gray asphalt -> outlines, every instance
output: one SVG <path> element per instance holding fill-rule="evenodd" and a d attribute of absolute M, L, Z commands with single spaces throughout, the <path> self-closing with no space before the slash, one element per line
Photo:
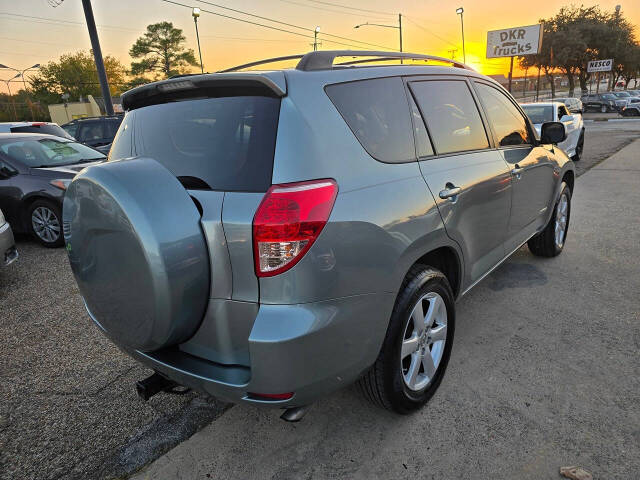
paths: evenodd
<path fill-rule="evenodd" d="M 135 480 L 215 478 L 236 479 L 414 478 L 429 479 L 509 479 L 528 480 L 557 479 L 560 466 L 578 465 L 593 473 L 593 479 L 622 480 L 637 479 L 640 471 L 640 277 L 640 222 L 636 211 L 640 201 L 640 142 L 635 143 L 586 173 L 577 181 L 567 242 L 563 254 L 553 259 L 536 258 L 524 247 L 458 303 L 456 336 L 449 368 L 440 389 L 425 408 L 409 416 L 397 416 L 366 403 L 353 387 L 316 403 L 300 424 L 287 424 L 278 419 L 278 413 L 246 405 L 235 406 L 210 425 L 136 475 Z"/>
<path fill-rule="evenodd" d="M 171 449 L 226 411 L 228 405 L 191 394 L 179 397 L 160 394 L 144 404 L 136 396 L 132 384 L 150 373 L 114 347 L 92 325 L 86 315 L 63 250 L 48 250 L 24 237 L 17 238 L 21 258 L 7 269 L 0 269 L 0 383 L 0 479 L 122 478 Z M 516 367 L 531 359 L 513 353 L 557 349 L 558 345 L 547 340 L 545 348 L 531 339 L 542 333 L 532 333 L 533 326 L 521 318 L 502 332 L 503 315 L 514 316 L 519 312 L 520 293 L 527 299 L 556 276 L 549 262 L 532 261 L 525 249 L 461 302 L 459 339 L 469 335 L 467 342 L 457 345 L 447 383 L 465 381 L 471 390 L 445 391 L 436 398 L 450 399 L 457 410 L 457 422 L 436 426 L 434 443 L 451 445 L 449 437 L 487 442 L 497 434 L 506 436 L 523 433 L 519 430 L 510 431 L 509 423 L 522 417 L 518 407 L 523 397 L 539 413 L 550 407 L 566 408 L 545 390 L 550 378 L 541 372 L 525 371 L 541 390 L 534 403 L 520 390 L 509 393 L 505 386 L 525 380 Z M 401 429 L 408 422 L 370 408 L 350 391 L 340 393 L 314 408 L 336 417 L 310 415 L 299 432 L 310 432 L 309 424 L 321 429 L 317 434 L 328 441 L 317 458 L 327 476 L 347 476 L 354 463 L 340 454 L 334 471 L 327 470 L 332 453 L 331 438 L 335 428 L 348 426 L 364 436 L 355 443 L 369 442 L 368 427 L 375 438 Z M 209 427 L 238 429 L 228 437 L 215 439 L 230 460 L 219 462 L 241 475 L 235 464 L 245 447 L 229 450 L 237 441 L 264 425 L 269 427 L 261 438 L 269 443 L 270 428 L 277 442 L 285 442 L 277 436 L 299 428 L 275 422 L 274 415 L 236 406 Z M 640 135 L 640 122 L 600 122 L 587 125 L 585 155 L 578 168 L 585 170 Z M 565 260 L 577 246 L 573 241 L 579 234 L 572 224 L 572 235 L 558 272 L 576 291 L 578 308 L 584 309 L 580 295 L 600 293 L 611 279 L 601 280 L 593 263 L 604 257 L 580 258 L 575 263 Z M 295 458 L 313 454 L 311 449 L 315 444 L 304 437 L 294 437 L 281 448 L 290 448 Z M 607 329 L 607 315 L 618 321 L 625 308 L 607 302 L 601 317 L 596 317 L 598 331 Z M 618 246 L 607 254 L 607 263 L 633 265 L 634 255 Z M 602 240 L 595 246 L 605 250 L 608 231 L 594 223 L 587 236 Z M 564 300 L 559 293 L 542 291 L 545 301 L 561 311 Z M 550 333 L 565 335 L 577 344 L 584 341 L 567 327 L 555 326 Z M 445 415 L 447 402 L 432 403 L 423 415 Z M 505 296 L 504 309 L 496 320 L 495 313 L 483 310 Z M 480 360 L 497 371 L 484 386 Z M 637 286 L 638 268 L 623 282 L 627 289 Z M 498 411 L 502 404 L 508 411 L 499 423 L 488 413 Z M 614 352 L 609 359 L 599 347 L 593 353 L 608 361 L 618 360 L 621 354 Z M 637 410 L 629 409 L 630 422 L 638 432 Z M 490 410 L 485 415 L 473 406 L 475 399 Z M 255 457 L 247 464 L 255 468 L 268 457 Z M 534 318 L 538 303 L 527 306 L 528 318 Z M 587 328 L 579 314 L 570 312 L 570 318 Z M 626 342 L 635 338 L 637 355 L 638 331 L 627 337 Z M 524 330 L 513 338 L 508 335 L 516 327 Z M 275 456 L 284 469 L 289 466 L 283 457 Z M 509 345 L 496 344 L 496 339 L 509 339 Z M 466 370 L 480 377 L 459 376 Z M 608 344 L 614 341 L 608 337 L 600 340 Z M 468 319 L 474 317 L 484 319 L 474 323 Z M 470 353 L 460 358 L 461 349 Z M 590 387 L 587 381 L 579 390 Z M 525 428 L 516 422 L 513 427 Z M 507 449 L 501 455 L 511 455 Z"/>

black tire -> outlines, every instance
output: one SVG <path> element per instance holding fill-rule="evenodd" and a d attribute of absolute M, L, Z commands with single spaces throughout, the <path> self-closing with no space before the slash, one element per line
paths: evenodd
<path fill-rule="evenodd" d="M 377 405 L 401 414 L 407 414 L 421 407 L 432 397 L 442 381 L 450 357 L 455 327 L 455 310 L 453 293 L 446 277 L 439 271 L 424 265 L 416 265 L 408 273 L 403 283 L 395 303 L 386 335 L 379 356 L 374 364 L 359 381 L 359 385 L 364 395 Z M 412 313 L 418 302 L 427 294 L 436 293 L 444 302 L 446 309 L 446 337 L 441 358 L 429 383 L 419 390 L 411 390 L 405 382 L 401 357 L 401 349 Z M 436 347 L 427 345 L 427 349 Z"/>
<path fill-rule="evenodd" d="M 584 128 L 581 133 L 578 141 L 576 147 L 575 153 L 573 157 L 572 158 L 573 161 L 579 161 L 581 158 L 583 152 L 584 144 Z"/>
<path fill-rule="evenodd" d="M 554 257 L 560 254 L 564 247 L 568 231 L 571 209 L 571 191 L 566 183 L 563 182 L 560 194 L 555 204 L 552 216 L 548 223 L 542 231 L 528 241 L 528 246 L 530 250 L 534 255 L 542 257 Z M 555 227 L 558 210 L 558 205 L 563 195 L 566 195 L 567 200 L 566 223 L 560 246 L 556 241 L 555 235 L 556 235 Z"/>
<path fill-rule="evenodd" d="M 26 220 L 27 222 L 29 231 L 34 238 L 42 245 L 49 248 L 56 248 L 62 246 L 64 243 L 64 238 L 62 228 L 62 216 L 60 206 L 51 201 L 45 200 L 35 200 L 29 207 Z M 53 233 L 48 237 L 42 233 L 38 233 L 34 225 L 34 212 L 50 212 L 55 217 L 55 221 L 52 220 L 50 233 L 54 232 L 53 227 L 57 222 L 57 236 L 54 237 Z"/>

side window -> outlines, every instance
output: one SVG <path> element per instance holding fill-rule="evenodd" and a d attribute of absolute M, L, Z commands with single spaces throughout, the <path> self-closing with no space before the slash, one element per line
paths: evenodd
<path fill-rule="evenodd" d="M 114 138 L 121 122 L 118 120 L 110 120 L 106 122 L 106 124 L 107 130 L 105 138 Z"/>
<path fill-rule="evenodd" d="M 531 143 L 525 118 L 509 99 L 506 95 L 495 88 L 481 83 L 476 83 L 477 91 L 493 129 L 499 146 L 510 146 L 525 145 Z"/>
<path fill-rule="evenodd" d="M 416 104 L 412 94 L 410 93 L 409 98 L 412 117 L 414 130 L 414 135 L 416 146 L 416 153 L 418 158 L 422 158 L 434 155 L 434 152 L 425 126 L 424 121 Z"/>
<path fill-rule="evenodd" d="M 62 126 L 63 129 L 70 135 L 75 138 L 77 133 L 78 127 L 78 123 L 73 123 L 75 124 L 71 124 Z"/>
<path fill-rule="evenodd" d="M 399 77 L 364 80 L 340 84 L 328 85 L 325 90 L 330 99 L 365 150 L 373 157 L 378 160 L 391 163 L 401 163 L 415 160 L 415 153 L 410 114 L 403 83 Z"/>
<path fill-rule="evenodd" d="M 105 135 L 104 134 L 104 122 L 84 122 L 80 125 L 79 132 L 79 136 L 78 140 L 82 142 L 89 142 L 103 139 Z"/>
<path fill-rule="evenodd" d="M 134 113 L 128 113 L 120 125 L 115 137 L 108 155 L 108 160 L 110 161 L 129 157 L 133 155 L 133 150 L 132 146 L 133 142 L 133 129 Z"/>
<path fill-rule="evenodd" d="M 476 105 L 466 82 L 459 80 L 431 80 L 412 82 L 410 86 L 430 133 L 436 150 L 438 154 L 458 152 L 488 148 L 489 144 L 485 129 Z"/>

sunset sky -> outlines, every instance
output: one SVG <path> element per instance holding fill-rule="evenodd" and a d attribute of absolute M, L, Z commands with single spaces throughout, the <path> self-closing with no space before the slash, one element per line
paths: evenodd
<path fill-rule="evenodd" d="M 357 24 L 366 22 L 397 25 L 397 13 L 403 13 L 403 38 L 405 51 L 451 57 L 450 49 L 457 49 L 456 58 L 462 60 L 460 21 L 454 10 L 460 6 L 464 7 L 464 16 L 467 63 L 485 74 L 507 73 L 509 60 L 486 60 L 485 55 L 486 32 L 490 30 L 536 23 L 540 18 L 554 15 L 565 2 L 546 0 L 519 2 L 503 0 L 462 0 L 454 3 L 432 0 L 404 0 L 395 2 L 378 0 L 210 0 L 214 3 L 310 29 L 320 26 L 320 31 L 394 49 L 398 49 L 398 33 L 395 29 L 374 27 L 352 28 Z M 19 69 L 57 59 L 61 54 L 91 48 L 80 0 L 65 0 L 54 9 L 47 0 L 0 0 L 0 63 Z M 211 71 L 262 58 L 307 52 L 311 49 L 312 39 L 216 16 L 203 11 L 199 21 L 200 37 L 205 69 Z M 128 67 L 131 61 L 127 51 L 149 24 L 166 20 L 183 29 L 189 46 L 197 52 L 194 24 L 190 9 L 158 0 L 92 0 L 103 53 L 114 55 Z M 176 0 L 180 3 L 311 36 L 311 32 L 250 17 L 194 0 Z M 611 11 L 620 3 L 624 15 L 635 25 L 640 24 L 640 0 L 600 0 L 600 7 Z M 349 40 L 331 39 L 352 45 L 340 45 L 321 35 L 322 49 L 355 49 L 359 45 Z M 0 70 L 0 78 L 6 79 L 13 76 L 9 70 Z"/>

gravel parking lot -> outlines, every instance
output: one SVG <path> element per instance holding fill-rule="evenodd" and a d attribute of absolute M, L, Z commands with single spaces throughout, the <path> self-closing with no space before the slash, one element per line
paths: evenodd
<path fill-rule="evenodd" d="M 134 382 L 150 373 L 118 350 L 89 322 L 70 271 L 64 250 L 46 250 L 25 237 L 18 237 L 19 260 L 0 272 L 0 410 L 0 479 L 122 478 L 172 448 L 222 414 L 230 406 L 191 394 L 182 396 L 158 395 L 145 404 L 135 396 Z M 557 264 L 547 264 L 545 271 L 531 265 L 526 253 L 520 252 L 472 293 L 473 305 L 491 304 L 497 297 L 519 293 L 558 276 L 572 287 L 563 291 L 568 295 L 575 292 L 575 299 L 552 295 L 543 301 L 559 305 L 550 310 L 569 317 L 548 317 L 540 324 L 552 329 L 547 335 L 561 335 L 562 342 L 539 343 L 535 312 L 531 311 L 508 328 L 509 342 L 504 351 L 493 351 L 494 358 L 484 359 L 485 367 L 500 370 L 485 384 L 472 380 L 467 391 L 449 390 L 420 415 L 424 417 L 442 415 L 447 403 L 452 401 L 462 416 L 450 426 L 456 431 L 434 430 L 434 438 L 450 437 L 439 443 L 455 449 L 455 439 L 471 438 L 479 448 L 485 442 L 498 442 L 488 453 L 509 456 L 511 439 L 528 433 L 537 437 L 555 431 L 554 425 L 540 424 L 539 416 L 559 408 L 571 418 L 575 404 L 558 401 L 544 389 L 547 364 L 541 364 L 536 375 L 524 379 L 518 369 L 527 362 L 525 352 L 535 352 L 537 357 L 544 357 L 544 349 L 559 349 L 584 341 L 584 350 L 561 366 L 569 375 L 561 377 L 555 368 L 553 381 L 567 381 L 572 371 L 583 376 L 588 368 L 602 368 L 599 374 L 615 371 L 608 362 L 618 362 L 616 340 L 608 334 L 608 329 L 631 320 L 638 302 L 628 301 L 614 313 L 615 302 L 624 296 L 620 285 L 600 284 L 598 268 L 576 263 L 590 258 L 572 258 L 570 254 Z M 399 422 L 352 399 L 343 404 L 345 392 L 320 405 L 323 412 L 338 417 L 346 410 L 364 410 L 329 426 L 310 419 L 311 425 L 327 443 L 319 457 L 326 469 L 334 452 L 327 432 L 337 428 L 355 428 L 352 443 L 361 443 L 369 427 L 379 440 L 408 424 L 406 419 Z M 580 174 L 640 136 L 640 121 L 619 122 L 595 122 L 587 124 L 584 159 L 577 165 Z M 574 392 L 569 402 L 578 402 L 590 396 L 617 415 L 628 415 L 636 434 L 625 431 L 614 437 L 614 446 L 638 450 L 638 411 L 622 403 L 634 396 L 625 388 L 614 390 L 624 396 L 617 400 L 603 390 L 591 391 L 588 383 L 568 382 L 560 393 Z M 473 326 L 463 321 L 462 334 L 476 339 L 467 343 L 468 352 L 452 361 L 449 383 L 470 380 L 455 372 L 479 370 L 477 358 L 487 354 L 481 350 L 492 335 L 502 335 L 498 319 L 488 319 L 488 323 Z M 252 421 L 281 430 L 286 427 L 271 425 L 273 416 L 238 407 L 221 419 L 221 431 L 236 432 L 222 452 L 231 455 L 230 447 L 242 449 L 243 429 L 259 428 Z M 570 448 L 564 443 L 571 434 L 571 424 L 561 425 L 545 448 L 553 451 L 560 443 L 579 458 L 582 447 L 591 452 L 601 441 L 595 437 L 604 428 L 608 433 L 612 427 L 599 424 L 601 417 L 593 416 L 583 419 L 592 425 L 593 439 L 583 432 Z M 585 302 L 585 297 L 604 293 L 608 304 L 588 317 L 568 313 L 562 302 Z M 461 462 L 461 478 L 506 478 L 507 472 L 487 471 L 486 476 L 474 477 L 463 452 L 450 453 L 451 461 Z M 416 475 L 427 460 L 394 463 L 387 472 Z M 293 436 L 291 445 L 279 444 L 282 449 L 292 448 L 295 456 L 309 456 L 312 452 L 297 443 L 309 439 Z M 611 265 L 618 265 L 623 257 L 635 252 L 617 248 L 604 256 Z M 518 297 L 504 304 L 504 315 L 512 317 L 523 308 Z M 460 318 L 468 318 L 489 313 L 470 309 L 467 299 L 461 306 Z M 607 249 L 603 225 L 595 225 L 597 248 Z M 540 388 L 534 397 L 510 387 L 528 383 Z M 588 226 L 583 226 L 580 234 L 570 233 L 573 248 L 586 239 Z M 635 374 L 636 402 L 638 370 L 625 365 L 619 372 L 627 380 Z M 340 476 L 350 476 L 349 459 L 341 456 Z M 589 360 L 589 348 L 605 363 L 599 367 Z M 489 418 L 471 407 L 479 404 L 495 414 Z M 573 325 L 582 326 L 587 339 L 572 334 Z M 599 452 L 608 463 L 616 455 L 609 449 Z M 617 341 L 635 342 L 636 355 L 639 342 L 636 329 L 633 337 Z M 520 408 L 526 402 L 530 413 L 523 417 Z M 598 342 L 604 342 L 612 350 L 597 348 Z M 221 465 L 236 467 L 236 463 L 226 463 L 218 456 Z M 401 448 L 399 444 L 388 443 L 387 448 Z M 432 470 L 433 478 L 439 478 L 438 470 Z M 626 225 L 608 225 L 625 230 Z M 346 419 L 363 423 L 345 424 Z M 229 425 L 230 418 L 241 423 Z M 639 287 L 636 277 L 630 284 Z M 512 409 L 511 401 L 521 406 Z M 260 462 L 254 458 L 253 468 Z"/>

